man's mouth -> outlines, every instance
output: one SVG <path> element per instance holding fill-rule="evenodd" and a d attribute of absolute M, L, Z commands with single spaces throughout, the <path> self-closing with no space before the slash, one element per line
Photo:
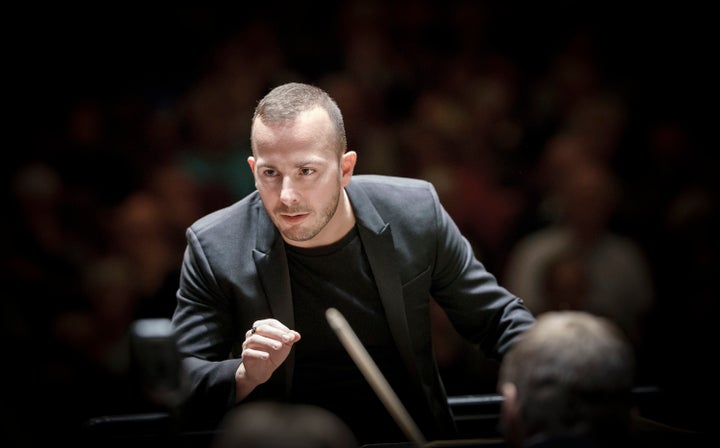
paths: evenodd
<path fill-rule="evenodd" d="M 297 224 L 303 221 L 309 214 L 307 213 L 296 213 L 294 214 L 280 214 L 281 218 L 287 223 L 292 225 Z"/>

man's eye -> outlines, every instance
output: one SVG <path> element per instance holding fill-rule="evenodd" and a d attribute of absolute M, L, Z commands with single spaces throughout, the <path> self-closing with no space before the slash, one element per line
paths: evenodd
<path fill-rule="evenodd" d="M 300 170 L 301 175 L 306 176 L 308 176 L 314 173 L 316 171 L 313 169 L 308 168 L 304 168 Z"/>
<path fill-rule="evenodd" d="M 277 173 L 275 170 L 266 169 L 263 173 L 265 177 L 275 177 Z"/>

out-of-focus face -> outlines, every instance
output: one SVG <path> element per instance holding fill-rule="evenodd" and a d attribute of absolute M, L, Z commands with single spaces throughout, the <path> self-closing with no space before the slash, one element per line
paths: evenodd
<path fill-rule="evenodd" d="M 285 241 L 296 246 L 307 247 L 327 245 L 340 239 L 348 229 L 348 215 L 341 212 L 349 209 L 343 188 L 350 182 L 355 162 L 355 152 L 347 152 L 339 156 L 334 129 L 325 110 L 319 107 L 300 114 L 294 122 L 278 125 L 268 126 L 259 119 L 254 122 L 251 137 L 254 155 L 247 159 L 254 175 L 255 183 L 267 212 L 281 233 Z"/>

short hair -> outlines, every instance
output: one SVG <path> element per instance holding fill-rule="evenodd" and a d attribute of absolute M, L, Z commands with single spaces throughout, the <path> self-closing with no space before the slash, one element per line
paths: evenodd
<path fill-rule="evenodd" d="M 252 120 L 253 124 L 259 117 L 266 125 L 279 124 L 293 121 L 301 113 L 317 107 L 323 108 L 328 114 L 335 129 L 338 150 L 341 155 L 347 148 L 347 140 L 343 117 L 340 109 L 336 102 L 327 92 L 320 88 L 309 84 L 295 82 L 291 82 L 275 87 L 260 100 L 255 109 Z"/>
<path fill-rule="evenodd" d="M 624 333 L 609 319 L 581 311 L 550 311 L 539 315 L 536 322 L 507 353 L 501 364 L 499 374 L 499 385 L 512 382 L 516 388 L 525 438 L 539 433 L 548 436 L 580 436 L 584 435 L 610 437 L 614 434 L 625 433 L 629 429 L 632 389 L 635 379 L 635 363 L 634 352 Z"/>

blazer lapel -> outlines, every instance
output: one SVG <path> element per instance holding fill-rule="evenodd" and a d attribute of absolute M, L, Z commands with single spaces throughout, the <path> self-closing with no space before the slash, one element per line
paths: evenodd
<path fill-rule="evenodd" d="M 395 263 L 395 253 L 390 224 L 384 222 L 368 198 L 361 189 L 352 188 L 352 183 L 346 188 L 355 212 L 359 233 L 372 270 L 385 311 L 391 332 L 405 364 L 412 375 L 419 379 L 408 323 L 400 276 Z"/>
<path fill-rule="evenodd" d="M 294 328 L 294 312 L 293 308 L 288 265 L 283 241 L 263 207 L 259 205 L 257 216 L 257 227 L 256 248 L 252 251 L 258 275 L 263 286 L 272 316 L 290 328 Z M 280 368 L 285 370 L 285 375 L 272 375 L 271 380 L 284 377 L 284 388 L 287 394 L 291 386 L 294 367 L 294 351 L 292 351 Z"/>
<path fill-rule="evenodd" d="M 253 254 L 258 274 L 266 294 L 273 316 L 291 329 L 294 325 L 294 316 L 292 303 L 289 272 L 284 244 L 282 239 L 276 230 L 273 224 L 265 212 L 259 212 L 258 232 L 256 246 Z"/>

